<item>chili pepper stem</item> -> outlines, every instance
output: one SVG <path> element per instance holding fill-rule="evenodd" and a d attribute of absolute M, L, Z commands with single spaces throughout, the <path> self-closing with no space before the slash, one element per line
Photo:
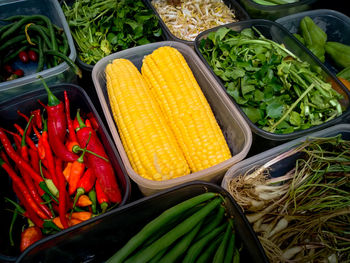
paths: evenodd
<path fill-rule="evenodd" d="M 59 99 L 55 96 L 49 88 L 46 83 L 42 77 L 43 76 L 38 76 L 38 77 L 42 82 L 45 89 L 48 95 L 48 106 L 56 106 L 61 103 Z"/>
<path fill-rule="evenodd" d="M 108 162 L 110 161 L 106 158 L 93 152 L 86 149 L 86 152 L 91 154 L 106 161 L 107 162 Z M 83 149 L 77 145 L 75 145 L 72 147 L 72 151 L 75 153 L 78 153 L 82 151 L 84 151 L 84 149 Z"/>

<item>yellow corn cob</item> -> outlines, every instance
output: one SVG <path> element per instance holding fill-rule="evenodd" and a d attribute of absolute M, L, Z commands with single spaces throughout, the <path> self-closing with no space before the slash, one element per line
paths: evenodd
<path fill-rule="evenodd" d="M 106 67 L 107 91 L 114 118 L 117 124 L 119 133 L 123 144 L 131 164 L 136 173 L 148 179 L 155 180 L 165 180 L 191 173 L 189 168 L 176 140 L 170 129 L 167 125 L 164 117 L 139 71 L 129 60 L 123 59 L 116 59 Z"/>
<path fill-rule="evenodd" d="M 174 48 L 170 47 L 160 47 L 151 54 L 145 57 L 143 63 L 141 70 L 143 76 L 148 83 L 155 98 L 158 102 L 186 158 L 188 164 L 192 172 L 199 171 L 220 163 L 230 158 L 231 154 L 221 130 L 207 101 L 182 54 Z"/>

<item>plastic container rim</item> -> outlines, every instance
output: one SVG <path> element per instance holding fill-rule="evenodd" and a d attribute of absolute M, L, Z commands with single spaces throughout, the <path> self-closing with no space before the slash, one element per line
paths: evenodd
<path fill-rule="evenodd" d="M 310 16 L 316 16 L 314 17 L 323 16 L 327 16 L 329 15 L 334 16 L 340 19 L 349 24 L 350 24 L 350 17 L 349 17 L 342 13 L 336 10 L 328 9 L 312 9 L 314 10 L 305 11 L 293 14 L 288 15 L 277 19 L 274 21 L 282 25 L 289 20 L 297 17 Z"/>
<path fill-rule="evenodd" d="M 302 0 L 297 2 L 284 4 L 274 5 L 265 5 L 259 4 L 255 2 L 252 0 L 240 0 L 241 2 L 245 2 L 245 4 L 255 8 L 256 9 L 264 11 L 278 11 L 283 9 L 287 9 L 304 5 L 311 4 L 317 1 L 318 0 Z"/>
<path fill-rule="evenodd" d="M 312 53 L 300 42 L 282 25 L 274 21 L 269 20 L 265 19 L 249 19 L 251 20 L 237 22 L 219 26 L 202 32 L 196 37 L 195 42 L 195 51 L 202 61 L 209 69 L 212 74 L 220 84 L 223 90 L 227 93 L 222 81 L 214 72 L 199 50 L 199 44 L 200 40 L 206 36 L 209 32 L 216 31 L 222 27 L 226 27 L 230 28 L 237 25 L 249 23 L 259 24 L 270 24 L 277 27 L 291 38 L 297 46 L 312 57 L 312 58 L 323 71 L 332 78 L 333 81 L 339 85 L 348 97 L 349 101 L 349 105 L 347 107 L 340 116 L 319 125 L 314 126 L 304 130 L 295 131 L 291 133 L 285 134 L 280 134 L 268 132 L 256 126 L 248 117 L 243 111 L 239 105 L 235 102 L 233 98 L 230 98 L 231 103 L 235 104 L 238 109 L 251 128 L 254 133 L 266 139 L 274 141 L 284 141 L 297 138 L 307 134 L 338 123 L 343 119 L 350 115 L 350 92 L 338 78 Z"/>
<path fill-rule="evenodd" d="M 116 131 L 112 136 L 116 142 L 122 146 L 123 153 L 121 156 L 130 176 L 136 183 L 141 185 L 146 188 L 156 189 L 156 190 L 169 188 L 169 183 L 170 185 L 187 182 L 195 180 L 200 180 L 199 177 L 202 177 L 207 171 L 207 169 L 213 169 L 213 173 L 219 172 L 222 168 L 229 167 L 231 158 L 235 157 L 241 160 L 247 155 L 252 143 L 252 134 L 248 124 L 239 112 L 236 106 L 231 103 L 227 94 L 221 89 L 216 89 L 215 91 L 225 102 L 225 107 L 230 107 L 230 111 L 235 113 L 237 123 L 240 127 L 245 135 L 246 144 L 241 151 L 227 160 L 209 168 L 179 177 L 163 181 L 156 181 L 144 178 L 135 172 L 132 168 L 123 146 L 115 123 L 109 108 L 103 107 L 104 114 L 110 127 L 112 126 Z M 147 44 L 143 46 L 135 47 L 131 49 L 114 53 L 100 60 L 94 67 L 92 74 L 93 81 L 96 89 L 97 94 L 101 102 L 105 103 L 106 107 L 108 105 L 104 97 L 104 95 L 97 79 L 100 72 L 98 69 L 107 62 L 107 64 L 115 58 L 117 53 L 119 58 L 123 57 L 124 53 L 129 54 L 132 50 L 141 49 L 142 47 L 154 45 L 158 47 L 166 45 L 174 47 L 179 46 L 187 50 L 194 55 L 197 56 L 191 47 L 182 43 L 174 41 L 162 41 L 160 42 Z M 202 62 L 198 60 L 200 69 L 206 71 L 208 70 Z M 212 79 L 213 82 L 217 82 L 210 72 L 208 72 L 207 77 Z"/>
<path fill-rule="evenodd" d="M 66 62 L 63 62 L 58 65 L 54 67 L 47 69 L 10 81 L 0 82 L 0 89 L 6 89 L 13 88 L 32 83 L 38 81 L 38 76 L 42 76 L 45 79 L 59 74 L 70 68 Z M 70 53 L 68 57 L 74 62 L 77 56 L 76 51 L 74 44 L 70 45 L 70 43 L 74 43 L 70 31 L 69 27 L 62 10 L 57 0 L 48 0 L 52 2 L 55 11 L 60 18 L 65 35 L 66 33 L 68 44 L 69 42 Z M 20 1 L 14 0 L 8 1 L 4 0 L 0 0 L 0 7 L 9 4 L 17 3 Z M 21 1 L 27 1 L 23 0 Z"/>

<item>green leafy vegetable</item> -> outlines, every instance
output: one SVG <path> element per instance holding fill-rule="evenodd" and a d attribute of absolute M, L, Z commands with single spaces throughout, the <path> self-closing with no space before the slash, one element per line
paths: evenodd
<path fill-rule="evenodd" d="M 162 32 L 155 14 L 143 4 L 142 0 L 76 0 L 72 6 L 68 6 L 64 1 L 62 8 L 67 19 L 73 37 L 77 45 L 79 58 L 84 62 L 88 64 L 94 64 L 102 58 L 114 52 L 141 45 L 162 40 Z"/>
<path fill-rule="evenodd" d="M 315 72 L 307 62 L 302 61 L 282 45 L 266 38 L 256 28 L 247 28 L 239 32 L 224 27 L 210 33 L 199 44 L 199 50 L 215 73 L 223 82 L 227 92 L 243 110 L 250 120 L 260 128 L 273 133 L 290 133 L 297 130 L 306 129 L 330 120 L 342 114 L 342 110 L 339 100 L 343 97 L 333 89 L 330 84 L 324 81 L 322 76 L 319 72 Z"/>

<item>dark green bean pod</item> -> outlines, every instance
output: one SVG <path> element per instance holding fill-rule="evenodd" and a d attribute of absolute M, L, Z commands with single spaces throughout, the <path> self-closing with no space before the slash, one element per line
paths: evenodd
<path fill-rule="evenodd" d="M 180 241 L 174 245 L 174 247 L 169 250 L 166 254 L 159 262 L 164 263 L 171 263 L 176 262 L 176 261 L 179 257 L 183 255 L 183 254 L 187 249 L 190 245 L 194 238 L 197 234 L 200 229 L 203 222 L 203 221 L 196 226 L 187 234 L 183 237 L 182 237 Z"/>
<path fill-rule="evenodd" d="M 199 240 L 190 246 L 190 247 L 187 251 L 183 261 L 183 263 L 194 263 L 199 255 L 206 245 L 218 236 L 224 231 L 227 226 L 228 222 L 225 222 L 225 223 L 219 226 L 207 235 L 203 237 Z"/>
<path fill-rule="evenodd" d="M 196 236 L 195 240 L 197 241 L 208 234 L 218 226 L 222 221 L 224 217 L 225 212 L 225 208 L 222 206 L 220 206 L 218 211 L 217 212 L 215 216 L 210 222 L 208 225 L 206 225 L 204 229 L 200 232 L 198 236 Z"/>
<path fill-rule="evenodd" d="M 80 69 L 78 67 L 70 58 L 63 54 L 57 51 L 51 50 L 49 50 L 45 51 L 44 49 L 44 54 L 46 55 L 50 55 L 61 58 L 68 64 L 79 77 L 80 78 L 82 78 L 82 73 Z"/>
<path fill-rule="evenodd" d="M 223 263 L 224 261 L 227 245 L 231 235 L 232 235 L 232 228 L 230 222 L 227 226 L 224 237 L 219 247 L 214 256 L 213 263 Z"/>
<path fill-rule="evenodd" d="M 32 24 L 28 28 L 28 33 L 29 35 L 29 31 L 33 31 L 37 33 L 38 33 L 38 34 L 45 42 L 48 48 L 51 49 L 53 48 L 52 44 L 50 40 L 43 29 L 42 26 L 40 26 Z"/>
<path fill-rule="evenodd" d="M 110 263 L 122 262 L 139 247 L 140 247 L 145 240 L 146 240 L 153 234 L 166 225 L 172 220 L 180 215 L 189 209 L 201 203 L 213 198 L 218 195 L 214 193 L 205 193 L 187 200 L 166 210 L 159 216 L 146 225 L 141 231 L 128 241 L 126 245 L 122 248 L 110 258 L 106 261 Z M 160 251 L 158 251 L 154 254 L 156 254 Z"/>
<path fill-rule="evenodd" d="M 17 36 L 16 36 L 11 39 L 10 39 L 5 43 L 0 46 L 0 51 L 4 50 L 9 47 L 12 47 L 17 44 L 23 40 L 27 39 L 26 38 L 25 35 L 19 35 Z"/>
<path fill-rule="evenodd" d="M 210 260 L 214 255 L 221 242 L 223 239 L 223 235 L 222 233 L 219 237 L 210 244 L 209 245 L 198 258 L 196 261 L 196 263 L 204 263 L 211 262 Z"/>
<path fill-rule="evenodd" d="M 235 233 L 231 233 L 233 234 L 231 235 L 227 246 L 226 253 L 224 261 L 224 263 L 232 263 L 234 254 L 235 246 Z"/>

